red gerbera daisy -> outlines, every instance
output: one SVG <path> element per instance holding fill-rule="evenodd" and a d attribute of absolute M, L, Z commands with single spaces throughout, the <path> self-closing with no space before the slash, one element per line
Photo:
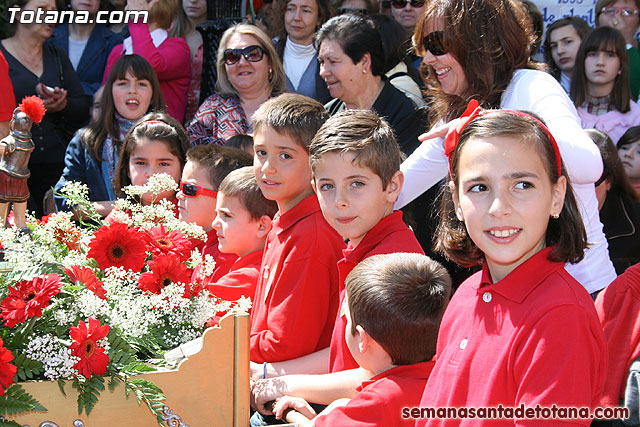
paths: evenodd
<path fill-rule="evenodd" d="M 101 326 L 99 320 L 92 318 L 88 318 L 89 325 L 80 320 L 78 327 L 70 327 L 70 336 L 74 341 L 70 347 L 73 355 L 81 358 L 74 366 L 81 374 L 90 379 L 92 374 L 103 375 L 106 371 L 109 360 L 108 356 L 105 354 L 105 350 L 97 345 L 97 342 L 106 337 L 109 332 L 109 325 L 105 325 Z"/>
<path fill-rule="evenodd" d="M 106 291 L 103 286 L 103 282 L 98 279 L 90 268 L 86 267 L 81 267 L 77 265 L 74 265 L 64 270 L 64 271 L 69 277 L 72 283 L 76 284 L 78 281 L 100 298 L 106 300 Z"/>
<path fill-rule="evenodd" d="M 69 250 L 77 250 L 79 247 L 80 239 L 81 235 L 80 231 L 73 227 L 69 227 L 65 229 L 61 228 L 54 230 L 54 236 L 57 241 L 66 245 Z"/>
<path fill-rule="evenodd" d="M 10 351 L 4 347 L 4 343 L 0 337 L 0 385 L 3 387 L 0 387 L 0 396 L 5 394 L 5 390 L 13 381 L 13 379 L 17 371 L 17 367 L 9 362 L 15 358 Z"/>
<path fill-rule="evenodd" d="M 190 256 L 190 252 L 192 248 L 191 242 L 186 238 L 182 232 L 176 230 L 169 232 L 162 225 L 159 227 L 155 227 L 146 233 L 146 239 L 148 246 L 148 250 L 150 250 L 154 256 L 165 254 L 173 255 L 185 260 Z"/>
<path fill-rule="evenodd" d="M 135 229 L 130 229 L 124 224 L 115 222 L 107 226 L 100 227 L 96 232 L 89 246 L 88 257 L 93 258 L 97 261 L 100 268 L 104 270 L 109 267 L 122 267 L 129 270 L 136 271 L 140 271 L 144 266 L 146 255 L 145 250 L 144 235 Z"/>
<path fill-rule="evenodd" d="M 139 283 L 138 287 L 143 290 L 159 295 L 162 289 L 172 283 L 183 283 L 187 284 L 190 280 L 190 273 L 183 261 L 174 257 L 167 255 L 163 255 L 155 258 L 149 262 L 151 272 L 142 273 L 139 278 Z"/>
<path fill-rule="evenodd" d="M 34 316 L 40 317 L 42 314 L 42 309 L 48 306 L 52 297 L 60 292 L 60 283 L 61 279 L 58 274 L 52 273 L 44 277 L 35 277 L 30 280 L 21 281 L 16 283 L 15 287 L 9 287 L 9 296 L 4 299 L 0 304 L 0 308 L 2 312 L 2 317 L 5 321 L 5 325 L 10 328 L 14 327 L 17 323 L 21 323 Z"/>

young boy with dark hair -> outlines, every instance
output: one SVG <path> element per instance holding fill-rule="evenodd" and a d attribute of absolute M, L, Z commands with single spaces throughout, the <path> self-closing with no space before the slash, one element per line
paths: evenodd
<path fill-rule="evenodd" d="M 264 377 L 279 377 L 272 382 L 260 380 L 252 391 L 253 405 L 258 410 L 269 415 L 270 411 L 264 404 L 285 394 L 301 397 L 318 404 L 328 404 L 339 398 L 352 397 L 357 386 L 371 375 L 358 369 L 358 365 L 349 352 L 344 338 L 347 321 L 343 304 L 345 292 L 342 284 L 353 268 L 364 259 L 373 255 L 399 252 L 424 253 L 413 233 L 402 221 L 402 212 L 392 210 L 402 186 L 403 177 L 400 167 L 402 156 L 392 130 L 386 121 L 372 112 L 364 110 L 346 110 L 330 118 L 315 135 L 310 147 L 310 161 L 313 177 L 313 183 L 324 217 L 349 243 L 338 265 L 341 286 L 340 301 L 341 310 L 336 319 L 329 349 L 315 353 L 309 357 L 264 365 Z M 259 379 L 256 367 L 252 364 L 252 379 Z M 290 375 L 295 374 L 324 374 L 329 375 Z"/>
<path fill-rule="evenodd" d="M 216 266 L 211 279 L 217 280 L 228 272 L 231 266 L 237 259 L 237 255 L 221 253 L 218 248 L 218 239 L 215 232 L 212 228 L 212 223 L 216 216 L 216 203 L 218 187 L 225 177 L 232 171 L 252 164 L 252 156 L 242 150 L 210 144 L 191 147 L 186 154 L 187 160 L 182 173 L 180 190 L 177 194 L 179 219 L 189 223 L 194 223 L 202 227 L 207 234 L 207 240 L 202 249 L 203 258 L 208 254 L 214 257 Z M 194 279 L 200 275 L 199 268 L 194 273 Z"/>
<path fill-rule="evenodd" d="M 204 286 L 214 295 L 225 300 L 232 301 L 238 300 L 242 296 L 249 297 L 253 301 L 261 263 L 266 238 L 271 228 L 271 222 L 277 210 L 277 203 L 264 198 L 258 185 L 252 167 L 243 167 L 229 173 L 219 186 L 216 207 L 217 216 L 211 225 L 217 234 L 219 251 L 223 253 L 233 254 L 238 257 L 227 274 L 217 280 L 205 279 Z"/>
<path fill-rule="evenodd" d="M 308 425 L 321 426 L 397 426 L 412 425 L 416 423 L 403 408 L 417 407 L 434 364 L 431 360 L 435 354 L 439 325 L 449 299 L 451 280 L 444 267 L 424 255 L 404 253 L 371 256 L 357 265 L 346 279 L 347 323 L 345 338 L 351 353 L 362 369 L 371 373 L 373 377 L 358 387 L 358 393 L 345 405 L 333 404 L 319 415 Z M 285 409 L 293 408 L 312 419 L 316 414 L 303 399 L 286 396 L 276 402 L 274 413 L 280 419 Z"/>
<path fill-rule="evenodd" d="M 328 347 L 338 306 L 338 270 L 336 265 L 344 245 L 343 239 L 327 223 L 321 213 L 317 198 L 311 186 L 308 146 L 313 136 L 329 115 L 322 105 L 315 100 L 296 94 L 285 94 L 264 102 L 253 116 L 254 140 L 254 170 L 259 187 L 266 198 L 275 201 L 279 209 L 273 220 L 262 262 L 260 277 L 257 284 L 251 319 L 250 346 L 251 361 L 261 364 L 297 358 Z"/>

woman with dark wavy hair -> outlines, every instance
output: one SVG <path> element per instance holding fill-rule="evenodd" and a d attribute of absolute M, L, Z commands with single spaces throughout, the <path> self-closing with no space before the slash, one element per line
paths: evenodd
<path fill-rule="evenodd" d="M 447 159 L 444 153 L 443 138 L 473 98 L 484 108 L 501 108 L 534 112 L 544 120 L 557 141 L 578 201 L 591 246 L 586 250 L 584 260 L 575 265 L 567 265 L 567 269 L 591 294 L 602 289 L 616 277 L 614 268 L 608 257 L 606 241 L 598 215 L 597 202 L 593 185 L 602 172 L 602 162 L 597 148 L 582 129 L 573 103 L 555 79 L 530 60 L 531 32 L 526 11 L 519 0 L 432 0 L 427 6 L 413 36 L 413 42 L 426 67 L 425 83 L 433 99 L 431 113 L 436 124 L 432 130 L 421 137 L 422 145 L 401 165 L 405 176 L 405 183 L 396 207 L 402 207 L 447 176 Z"/>

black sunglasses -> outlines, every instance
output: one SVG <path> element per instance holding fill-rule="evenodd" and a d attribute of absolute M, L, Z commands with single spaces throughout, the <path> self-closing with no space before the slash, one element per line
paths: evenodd
<path fill-rule="evenodd" d="M 363 8 L 338 8 L 337 11 L 339 15 L 344 14 L 352 13 L 353 14 L 359 14 L 366 15 L 368 14 L 368 10 Z"/>
<path fill-rule="evenodd" d="M 252 45 L 241 49 L 226 49 L 223 54 L 223 59 L 226 65 L 231 65 L 236 64 L 243 57 L 250 62 L 258 62 L 262 60 L 265 52 L 261 46 L 256 45 Z"/>
<path fill-rule="evenodd" d="M 423 39 L 423 45 L 422 47 L 426 53 L 427 50 L 435 56 L 439 56 L 447 54 L 448 52 L 443 43 L 443 31 L 434 31 L 426 35 Z"/>
<path fill-rule="evenodd" d="M 392 0 L 391 3 L 394 8 L 401 9 L 406 7 L 407 3 L 408 3 L 413 7 L 423 7 L 425 4 L 426 0 L 409 0 L 411 1 L 403 0 Z"/>

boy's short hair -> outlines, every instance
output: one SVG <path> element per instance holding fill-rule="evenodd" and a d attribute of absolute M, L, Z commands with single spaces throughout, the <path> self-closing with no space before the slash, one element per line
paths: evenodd
<path fill-rule="evenodd" d="M 221 146 L 214 144 L 200 145 L 190 148 L 186 153 L 187 160 L 195 164 L 199 167 L 206 168 L 209 179 L 213 187 L 212 190 L 217 190 L 224 178 L 232 171 L 239 168 L 252 165 L 253 161 L 253 157 L 245 151 L 235 148 Z"/>
<path fill-rule="evenodd" d="M 368 257 L 357 265 L 346 278 L 346 290 L 352 324 L 351 333 L 355 335 L 358 324 L 390 355 L 393 365 L 406 365 L 431 360 L 436 350 L 436 344 L 440 322 L 448 302 L 451 289 L 451 279 L 445 268 L 435 261 L 424 255 L 412 253 L 394 253 Z"/>
<path fill-rule="evenodd" d="M 225 146 L 245 150 L 253 150 L 253 138 L 251 135 L 241 134 L 237 134 L 225 140 Z"/>
<path fill-rule="evenodd" d="M 273 218 L 278 209 L 276 201 L 266 199 L 260 189 L 258 185 L 253 167 L 243 167 L 230 172 L 227 176 L 221 183 L 219 187 L 218 192 L 228 197 L 236 197 L 249 212 L 253 220 L 259 220 L 262 216 L 266 215 Z"/>
<path fill-rule="evenodd" d="M 313 177 L 315 168 L 325 154 L 332 152 L 347 153 L 353 153 L 356 164 L 369 168 L 382 179 L 383 189 L 386 189 L 394 174 L 399 171 L 402 160 L 402 154 L 398 145 L 393 131 L 388 122 L 370 110 L 345 110 L 329 118 L 314 136 L 309 147 L 309 158 L 311 170 Z"/>
<path fill-rule="evenodd" d="M 329 114 L 322 104 L 311 98 L 293 93 L 286 93 L 264 102 L 254 114 L 252 118 L 254 135 L 259 133 L 265 127 L 269 127 L 281 134 L 287 135 L 307 150 L 313 137 L 325 121 L 329 118 Z"/>

